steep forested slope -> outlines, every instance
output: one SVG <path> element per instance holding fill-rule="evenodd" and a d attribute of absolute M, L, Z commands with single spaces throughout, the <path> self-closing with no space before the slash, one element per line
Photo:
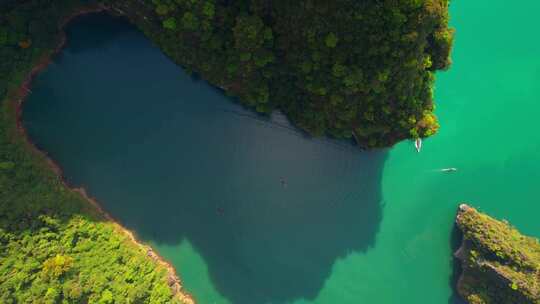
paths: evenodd
<path fill-rule="evenodd" d="M 537 239 L 523 235 L 508 223 L 494 219 L 466 205 L 461 205 L 456 221 L 464 236 L 462 245 L 456 254 L 461 261 L 463 272 L 458 284 L 458 291 L 470 304 L 535 304 L 540 303 L 540 243 Z"/>
<path fill-rule="evenodd" d="M 356 137 L 362 147 L 387 146 L 405 138 L 427 137 L 437 131 L 438 124 L 432 112 L 434 107 L 432 89 L 435 71 L 449 67 L 453 32 L 448 26 L 448 0 L 418 0 L 354 1 L 348 0 L 326 1 L 271 1 L 265 0 L 219 1 L 164 0 L 142 1 L 122 0 L 109 3 L 128 16 L 175 61 L 239 98 L 240 102 L 265 114 L 277 108 L 285 112 L 296 125 L 314 135 L 329 135 L 340 138 Z"/>

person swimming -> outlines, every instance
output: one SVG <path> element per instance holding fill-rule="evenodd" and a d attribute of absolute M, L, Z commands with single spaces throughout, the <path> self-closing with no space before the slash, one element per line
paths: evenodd
<path fill-rule="evenodd" d="M 280 182 L 282 186 L 282 187 L 286 188 L 287 187 L 287 183 L 285 179 L 282 177 L 280 178 Z"/>
<path fill-rule="evenodd" d="M 224 208 L 220 206 L 219 205 L 216 209 L 218 215 L 223 215 L 225 212 Z"/>

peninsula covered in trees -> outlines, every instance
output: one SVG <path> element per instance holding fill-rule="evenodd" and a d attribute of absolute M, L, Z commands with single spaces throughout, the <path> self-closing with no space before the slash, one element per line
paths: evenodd
<path fill-rule="evenodd" d="M 31 78 L 49 62 L 50 58 L 64 42 L 62 28 L 73 16 L 101 10 L 126 17 L 139 28 L 173 60 L 190 72 L 194 72 L 261 114 L 280 109 L 300 128 L 313 135 L 355 139 L 361 147 L 389 146 L 402 139 L 431 136 L 439 127 L 434 114 L 433 92 L 434 72 L 448 67 L 453 33 L 448 27 L 448 0 L 323 1 L 247 0 L 5 0 L 0 3 L 0 302 L 5 303 L 191 303 L 191 299 L 185 295 L 173 273 L 145 247 L 140 245 L 82 195 L 66 186 L 54 165 L 28 142 L 19 123 L 20 106 L 29 90 Z"/>
<path fill-rule="evenodd" d="M 5 16 L 0 24 L 0 46 L 3 46 L 2 58 L 11 58 L 1 65 L 3 81 L 17 83 L 17 79 L 9 78 L 12 58 L 16 59 L 36 53 L 51 44 L 51 29 L 56 29 L 58 19 L 26 19 L 44 6 L 59 10 L 61 6 L 74 7 L 79 1 L 101 6 L 117 14 L 125 15 L 169 56 L 188 71 L 196 72 L 211 83 L 224 89 L 226 93 L 238 97 L 239 102 L 264 114 L 279 108 L 300 128 L 315 136 L 329 135 L 338 138 L 354 138 L 363 147 L 389 146 L 403 139 L 430 136 L 438 130 L 438 123 L 434 115 L 433 88 L 435 71 L 448 68 L 454 31 L 448 27 L 448 0 L 418 0 L 354 1 L 350 0 L 322 1 L 253 0 L 231 1 L 156 0 L 50 1 L 21 1 L 8 1 L 3 7 L 24 6 L 28 8 Z"/>
<path fill-rule="evenodd" d="M 460 205 L 456 221 L 459 228 L 463 233 L 463 241 L 461 247 L 454 255 L 461 261 L 462 269 L 462 274 L 458 282 L 458 290 L 461 296 L 471 304 L 533 304 L 540 303 L 540 244 L 538 240 L 521 234 L 507 222 L 496 220 L 466 205 Z"/>
<path fill-rule="evenodd" d="M 264 114 L 279 108 L 300 128 L 315 136 L 329 135 L 338 138 L 354 138 L 362 147 L 376 147 L 389 146 L 402 139 L 424 137 L 434 134 L 439 127 L 434 113 L 433 92 L 434 71 L 448 68 L 450 61 L 449 56 L 453 39 L 453 30 L 448 27 L 448 0 L 409 0 L 361 1 L 343 0 L 331 1 L 309 0 L 301 1 L 271 0 L 214 1 L 170 0 L 136 1 L 121 0 L 108 3 L 119 12 L 126 15 L 171 58 L 189 71 L 195 71 L 211 83 L 222 88 L 229 94 L 237 97 L 241 103 Z"/>

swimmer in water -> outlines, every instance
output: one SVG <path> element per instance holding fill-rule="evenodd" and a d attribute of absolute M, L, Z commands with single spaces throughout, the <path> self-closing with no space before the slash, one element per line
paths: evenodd
<path fill-rule="evenodd" d="M 283 177 L 280 178 L 280 182 L 282 186 L 282 187 L 286 188 L 287 187 L 287 183 Z"/>
<path fill-rule="evenodd" d="M 219 215 L 223 215 L 224 213 L 224 208 L 222 207 L 218 207 L 217 210 L 216 210 Z"/>

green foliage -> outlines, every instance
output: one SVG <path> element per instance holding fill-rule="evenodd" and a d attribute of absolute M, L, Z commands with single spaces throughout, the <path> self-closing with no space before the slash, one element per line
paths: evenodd
<path fill-rule="evenodd" d="M 234 34 L 235 40 L 235 48 L 239 50 L 254 50 L 259 48 L 263 45 L 265 38 L 264 26 L 263 21 L 259 17 L 255 16 L 239 16 L 236 20 L 236 24 L 232 30 Z"/>
<path fill-rule="evenodd" d="M 162 4 L 158 4 L 160 5 L 157 5 L 155 10 L 158 15 L 165 15 L 167 14 L 169 10 L 167 6 Z"/>
<path fill-rule="evenodd" d="M 15 106 L 20 97 L 16 89 L 33 67 L 45 55 L 49 55 L 59 40 L 58 24 L 67 16 L 84 7 L 91 1 L 64 0 L 46 1 L 18 1 L 16 5 L 0 4 L 0 91 L 0 303 L 179 303 L 180 299 L 173 295 L 167 283 L 167 274 L 165 268 L 147 256 L 147 250 L 136 244 L 114 224 L 105 218 L 80 195 L 67 188 L 57 175 L 53 173 L 44 157 L 32 151 L 17 128 Z M 32 41 L 26 48 L 18 47 L 20 41 Z"/>
<path fill-rule="evenodd" d="M 109 290 L 105 290 L 102 294 L 102 295 L 98 303 L 101 304 L 110 304 L 114 303 L 113 293 Z"/>
<path fill-rule="evenodd" d="M 163 27 L 167 29 L 174 30 L 176 29 L 176 22 L 175 18 L 170 17 L 163 21 Z"/>
<path fill-rule="evenodd" d="M 203 10 L 202 11 L 203 15 L 204 15 L 209 18 L 213 18 L 215 14 L 215 7 L 213 3 L 209 2 L 205 2 L 203 6 Z"/>
<path fill-rule="evenodd" d="M 457 220 L 458 227 L 463 231 L 464 241 L 461 254 L 463 273 L 458 289 L 463 297 L 469 300 L 469 303 L 510 303 L 535 304 L 540 303 L 540 244 L 538 240 L 521 234 L 506 222 L 498 221 L 469 207 L 460 208 Z"/>
<path fill-rule="evenodd" d="M 182 24 L 184 29 L 191 30 L 197 30 L 198 26 L 198 20 L 196 16 L 192 13 L 190 12 L 185 12 L 182 18 Z"/>
<path fill-rule="evenodd" d="M 2 27 L 0 27 L 0 46 L 7 44 L 8 40 L 8 32 L 6 28 Z"/>
<path fill-rule="evenodd" d="M 337 45 L 339 39 L 338 38 L 335 33 L 330 33 L 326 36 L 325 41 L 325 45 L 329 48 L 335 48 Z"/>
<path fill-rule="evenodd" d="M 365 147 L 389 146 L 402 139 L 431 136 L 437 132 L 439 126 L 434 115 L 433 94 L 434 71 L 449 68 L 453 33 L 448 27 L 448 0 L 364 1 L 339 0 L 335 1 L 273 1 L 253 0 L 239 1 L 191 0 L 174 1 L 156 0 L 145 9 L 138 5 L 137 14 L 152 17 L 148 20 L 133 18 L 134 22 L 175 61 L 191 71 L 195 71 L 211 83 L 224 89 L 227 94 L 239 97 L 239 102 L 260 112 L 268 113 L 276 109 L 283 111 L 296 125 L 313 135 L 328 135 L 340 138 L 355 137 L 358 143 Z M 152 22 L 161 23 L 168 18 L 174 18 L 180 22 L 177 31 L 163 31 Z M 132 7 L 135 0 L 108 1 L 112 6 Z M 168 8 L 165 14 L 155 12 L 162 4 Z"/>
<path fill-rule="evenodd" d="M 467 302 L 468 300 L 469 304 L 488 304 L 480 295 L 476 294 L 472 294 L 467 297 Z"/>
<path fill-rule="evenodd" d="M 43 263 L 42 272 L 45 276 L 50 278 L 57 279 L 69 270 L 72 266 L 73 262 L 73 258 L 58 254 L 56 256 L 48 259 Z"/>
<path fill-rule="evenodd" d="M 0 170 L 9 170 L 14 168 L 15 166 L 16 165 L 12 162 L 0 162 Z"/>

